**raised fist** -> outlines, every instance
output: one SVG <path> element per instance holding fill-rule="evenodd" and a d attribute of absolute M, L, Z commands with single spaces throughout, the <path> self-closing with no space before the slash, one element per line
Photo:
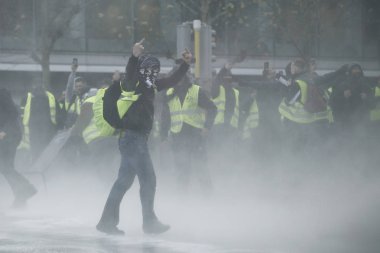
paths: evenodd
<path fill-rule="evenodd" d="M 142 40 L 134 44 L 132 51 L 132 52 L 135 57 L 139 57 L 143 52 L 144 50 L 144 46 L 141 44 L 144 42 L 145 38 L 142 39 Z"/>
<path fill-rule="evenodd" d="M 185 49 L 182 53 L 182 59 L 188 64 L 190 64 L 193 58 L 193 57 L 190 51 L 186 48 Z"/>

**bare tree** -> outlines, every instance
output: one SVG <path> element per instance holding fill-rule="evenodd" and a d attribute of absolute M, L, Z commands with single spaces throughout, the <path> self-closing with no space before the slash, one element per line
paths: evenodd
<path fill-rule="evenodd" d="M 42 84 L 46 89 L 50 89 L 50 56 L 56 42 L 59 39 L 63 36 L 64 32 L 69 26 L 70 22 L 77 13 L 79 13 L 80 9 L 79 1 L 74 0 L 62 1 L 40 0 L 41 7 L 39 12 L 42 26 L 41 31 L 41 40 L 39 48 L 34 51 L 31 56 L 37 63 L 41 65 L 42 69 Z"/>

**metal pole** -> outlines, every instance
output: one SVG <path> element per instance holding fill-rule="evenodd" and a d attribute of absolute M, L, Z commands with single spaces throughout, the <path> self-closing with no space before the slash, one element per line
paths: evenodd
<path fill-rule="evenodd" d="M 194 51 L 196 63 L 195 61 L 195 78 L 198 79 L 200 78 L 200 37 L 201 21 L 199 20 L 195 20 L 193 21 L 194 37 Z"/>

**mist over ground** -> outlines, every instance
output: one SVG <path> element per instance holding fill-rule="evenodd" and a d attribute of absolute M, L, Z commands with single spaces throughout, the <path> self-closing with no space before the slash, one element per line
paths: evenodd
<path fill-rule="evenodd" d="M 22 118 L 24 140 L 29 139 L 29 152 L 36 148 L 38 154 L 26 154 L 19 149 L 16 159 L 16 170 L 26 177 L 38 190 L 25 208 L 13 208 L 14 194 L 9 186 L 14 184 L 0 175 L 0 253 L 109 253 L 380 253 L 380 45 L 380 0 L 273 0 L 269 1 L 255 0 L 65 0 L 1 0 L 0 5 L 0 87 L 9 90 L 15 107 L 15 125 L 4 131 L 1 123 L 10 119 L 8 115 L 2 116 L 0 102 L 0 145 Z M 217 112 L 210 130 L 205 122 L 201 131 L 176 146 L 172 138 L 162 142 L 163 116 L 166 108 L 187 124 L 182 117 L 193 114 L 192 110 L 169 108 L 167 91 L 156 94 L 154 115 L 152 110 L 136 111 L 136 123 L 145 117 L 153 121 L 153 129 L 143 132 L 141 124 L 133 129 L 126 123 L 122 130 L 150 133 L 150 150 L 157 178 L 155 211 L 160 221 L 172 227 L 168 232 L 154 236 L 144 234 L 138 178 L 121 201 L 119 229 L 126 232 L 124 236 L 105 235 L 96 229 L 111 188 L 117 178 L 120 162 L 117 138 L 108 136 L 111 146 L 96 145 L 96 141 L 103 140 L 103 134 L 86 140 L 85 130 L 96 125 L 93 107 L 82 103 L 96 94 L 96 89 L 110 85 L 136 84 L 134 91 L 153 83 L 150 79 L 122 80 L 138 73 L 166 76 L 181 59 L 185 48 L 194 76 L 187 72 L 174 96 L 186 95 L 193 82 L 201 87 L 191 99 L 199 102 L 191 104 L 198 110 L 200 106 L 200 90 L 204 90 L 204 99 L 210 96 Z M 67 134 L 74 129 L 78 132 L 68 138 L 66 145 L 48 167 L 34 166 L 32 162 L 60 130 Z M 134 74 L 125 73 L 129 56 L 141 57 L 145 53 L 158 57 L 160 71 L 135 65 Z M 191 168 L 191 182 L 187 190 L 180 180 L 178 164 L 184 160 L 199 163 Z M 176 149 L 187 152 L 180 162 L 174 159 Z M 201 187 L 209 174 L 212 184 L 211 190 Z M 190 157 L 191 144 L 196 143 L 196 156 Z M 3 157 L 11 157 L 0 149 L 0 167 Z M 70 87 L 78 82 L 80 87 L 73 93 Z M 333 74 L 334 78 L 320 79 L 325 74 Z M 55 156 L 54 146 L 46 161 Z M 104 233 L 119 232 L 114 226 Z M 219 126 L 227 127 L 218 134 L 215 130 Z M 173 131 L 171 123 L 165 134 Z M 151 106 L 152 99 L 148 99 L 146 108 Z M 135 157 L 125 153 L 126 160 Z M 313 109 L 305 104 L 312 101 Z M 207 116 L 213 113 L 210 106 Z"/>
<path fill-rule="evenodd" d="M 40 175 L 28 175 L 29 179 L 38 187 L 39 193 L 31 200 L 26 210 L 11 210 L 12 195 L 2 177 L 0 184 L 1 191 L 0 214 L 1 223 L 6 225 L 0 231 L 1 237 L 15 235 L 27 238 L 32 237 L 43 238 L 45 233 L 49 236 L 56 235 L 58 241 L 66 237 L 79 239 L 75 245 L 101 252 L 100 242 L 95 247 L 91 240 L 105 241 L 105 248 L 112 252 L 122 252 L 123 244 L 128 242 L 137 247 L 137 252 L 156 252 L 143 250 L 151 244 L 160 252 L 158 244 L 164 247 L 164 252 L 375 252 L 380 248 L 379 237 L 380 217 L 378 213 L 380 202 L 379 197 L 380 191 L 377 150 L 367 146 L 339 147 L 332 144 L 324 145 L 322 149 L 299 153 L 287 150 L 285 145 L 278 154 L 261 153 L 248 155 L 248 150 L 240 149 L 234 160 L 221 165 L 218 161 L 229 154 L 210 154 L 209 168 L 213 181 L 213 192 L 209 194 L 204 193 L 195 179 L 186 193 L 181 191 L 176 182 L 176 172 L 170 160 L 171 151 L 164 143 L 157 152 L 161 154 L 153 153 L 157 176 L 156 211 L 161 220 L 173 226 L 168 233 L 157 236 L 147 236 L 142 233 L 141 226 L 142 222 L 138 182 L 126 193 L 121 206 L 121 220 L 119 226 L 127 232 L 125 238 L 119 239 L 101 235 L 95 229 L 110 188 L 117 174 L 118 166 L 117 160 L 102 171 L 94 172 L 90 168 L 68 169 L 57 164 L 46 172 L 46 190 Z M 9 252 L 4 247 L 0 245 L 0 251 Z M 86 245 L 86 236 L 90 238 Z M 121 247 L 118 251 L 115 244 Z"/>

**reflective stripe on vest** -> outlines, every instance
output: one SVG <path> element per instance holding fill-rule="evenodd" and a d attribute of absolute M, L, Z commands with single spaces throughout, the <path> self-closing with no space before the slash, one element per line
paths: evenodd
<path fill-rule="evenodd" d="M 221 85 L 219 88 L 219 96 L 213 99 L 213 101 L 217 108 L 217 114 L 215 118 L 214 124 L 223 124 L 225 120 L 226 100 L 225 88 Z M 239 111 L 239 92 L 238 90 L 233 88 L 234 95 L 235 97 L 235 101 L 234 114 L 233 114 L 230 122 L 231 126 L 235 127 L 236 128 L 238 127 Z"/>
<path fill-rule="evenodd" d="M 80 114 L 80 108 L 82 103 L 81 102 L 80 98 L 76 96 L 75 99 L 75 100 L 72 104 L 65 101 L 65 110 L 70 113 L 74 113 L 78 115 Z"/>
<path fill-rule="evenodd" d="M 30 149 L 29 125 L 31 109 L 31 104 L 33 96 L 32 93 L 28 92 L 26 102 L 24 109 L 23 107 L 23 117 L 22 121 L 24 129 L 23 137 L 21 142 L 19 146 L 17 147 L 20 149 Z M 51 121 L 55 126 L 56 124 L 56 104 L 55 97 L 49 92 L 47 91 L 45 92 L 48 98 L 49 105 L 50 111 L 50 117 Z"/>
<path fill-rule="evenodd" d="M 370 120 L 373 121 L 380 121 L 380 88 L 378 87 L 376 87 L 375 90 L 375 98 L 378 99 L 375 109 L 374 109 L 370 111 Z"/>
<path fill-rule="evenodd" d="M 193 84 L 188 90 L 182 105 L 178 96 L 174 96 L 168 103 L 170 112 L 171 120 L 171 132 L 175 133 L 179 133 L 181 130 L 184 122 L 196 128 L 203 128 L 205 121 L 205 113 L 203 109 L 199 108 L 198 103 L 198 98 L 200 86 Z M 172 88 L 167 91 L 167 96 L 173 95 L 174 89 Z"/>
<path fill-rule="evenodd" d="M 243 139 L 247 139 L 251 137 L 251 131 L 258 126 L 259 120 L 259 112 L 257 104 L 256 99 L 255 99 L 252 104 L 249 111 L 249 114 L 245 122 L 243 130 Z"/>
<path fill-rule="evenodd" d="M 306 103 L 307 95 L 307 83 L 301 80 L 297 80 L 296 83 L 300 86 L 301 98 L 293 104 L 287 105 L 284 98 L 279 107 L 279 111 L 282 117 L 286 118 L 291 121 L 302 124 L 308 124 L 320 120 L 328 120 L 331 122 L 332 118 L 331 117 L 332 113 L 330 108 L 328 106 L 326 111 L 315 113 L 311 113 L 307 112 L 304 108 L 304 104 Z"/>

